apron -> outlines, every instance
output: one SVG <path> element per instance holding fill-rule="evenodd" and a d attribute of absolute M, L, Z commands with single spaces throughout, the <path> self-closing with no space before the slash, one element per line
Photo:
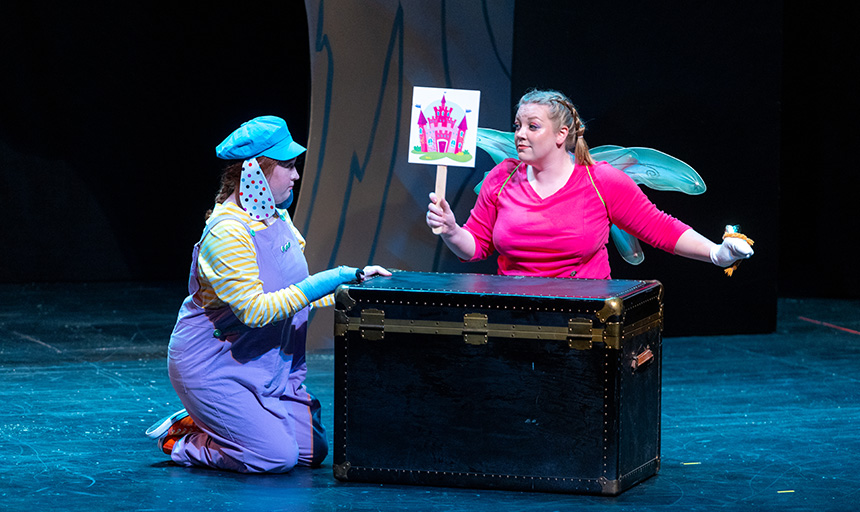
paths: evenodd
<path fill-rule="evenodd" d="M 257 472 L 286 472 L 296 465 L 319 465 L 326 456 L 328 447 L 325 432 L 320 422 L 319 403 L 303 386 L 307 369 L 305 355 L 308 308 L 303 309 L 290 318 L 257 328 L 248 327 L 239 320 L 228 305 L 218 309 L 204 309 L 196 303 L 194 297 L 199 288 L 197 262 L 201 243 L 217 223 L 229 219 L 240 221 L 252 235 L 260 278 L 265 293 L 283 289 L 308 277 L 308 267 L 298 241 L 287 223 L 280 220 L 263 230 L 254 233 L 243 219 L 230 215 L 220 215 L 209 222 L 193 251 L 188 290 L 189 294 L 181 307 L 168 349 L 168 368 L 171 382 L 189 414 L 203 432 L 186 435 L 175 444 L 171 456 L 174 461 L 184 466 L 202 466 L 248 473 Z"/>

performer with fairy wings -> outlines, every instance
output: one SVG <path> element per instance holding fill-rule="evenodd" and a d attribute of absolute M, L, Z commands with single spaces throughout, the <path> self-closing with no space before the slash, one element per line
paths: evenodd
<path fill-rule="evenodd" d="M 659 210 L 645 195 L 631 177 L 604 161 L 595 162 L 583 137 L 585 127 L 571 101 L 561 92 L 550 90 L 531 90 L 521 98 L 517 107 L 514 137 L 517 158 L 506 158 L 489 172 L 480 186 L 479 197 L 466 224 L 459 226 L 447 201 L 431 192 L 426 221 L 429 227 L 441 229 L 440 236 L 456 256 L 467 261 L 481 260 L 498 251 L 499 274 L 607 279 L 611 277 L 607 248 L 610 232 L 626 259 L 634 264 L 641 260 L 641 252 L 634 237 L 670 253 L 727 267 L 752 256 L 751 240 L 741 236 L 726 236 L 721 244 L 713 243 L 679 220 Z M 698 175 L 690 168 L 693 184 L 687 193 L 696 193 Z M 624 148 L 610 147 L 604 151 L 618 151 Z"/>

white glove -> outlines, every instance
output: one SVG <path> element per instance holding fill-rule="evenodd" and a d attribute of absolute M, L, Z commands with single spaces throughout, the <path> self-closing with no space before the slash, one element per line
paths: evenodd
<path fill-rule="evenodd" d="M 720 245 L 714 244 L 710 250 L 710 259 L 712 263 L 720 267 L 728 267 L 738 260 L 750 258 L 755 253 L 749 243 L 740 238 L 726 237 Z"/>

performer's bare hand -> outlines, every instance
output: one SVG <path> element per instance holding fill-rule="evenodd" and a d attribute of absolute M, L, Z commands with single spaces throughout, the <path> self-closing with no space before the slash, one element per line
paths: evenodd
<path fill-rule="evenodd" d="M 380 266 L 376 265 L 370 265 L 363 268 L 363 273 L 362 280 L 375 275 L 390 276 L 391 272 L 384 268 Z"/>
<path fill-rule="evenodd" d="M 438 198 L 434 191 L 429 194 L 430 202 L 426 216 L 426 224 L 433 229 L 440 228 L 440 235 L 452 234 L 458 226 L 454 215 L 447 201 L 443 198 Z"/>

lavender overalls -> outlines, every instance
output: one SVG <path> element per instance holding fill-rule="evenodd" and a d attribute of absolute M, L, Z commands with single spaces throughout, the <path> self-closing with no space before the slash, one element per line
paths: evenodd
<path fill-rule="evenodd" d="M 259 273 L 264 292 L 273 292 L 300 281 L 308 276 L 308 265 L 297 240 L 287 223 L 279 219 L 266 229 L 253 232 L 244 220 L 231 215 L 222 215 L 209 221 L 199 242 L 194 246 L 189 281 L 189 295 L 183 303 L 169 344 L 168 366 L 171 382 L 187 411 L 203 432 L 189 434 L 175 444 L 170 457 L 177 463 L 186 466 L 202 466 L 246 473 L 290 471 L 295 465 L 319 466 L 327 455 L 328 447 L 325 432 L 320 421 L 319 403 L 303 386 L 307 369 L 305 357 L 307 316 L 307 307 L 291 318 L 258 328 L 251 328 L 241 323 L 228 306 L 213 310 L 204 309 L 195 303 L 194 296 L 199 289 L 197 260 L 201 243 L 215 225 L 226 219 L 238 220 L 248 229 L 254 242 Z"/>

